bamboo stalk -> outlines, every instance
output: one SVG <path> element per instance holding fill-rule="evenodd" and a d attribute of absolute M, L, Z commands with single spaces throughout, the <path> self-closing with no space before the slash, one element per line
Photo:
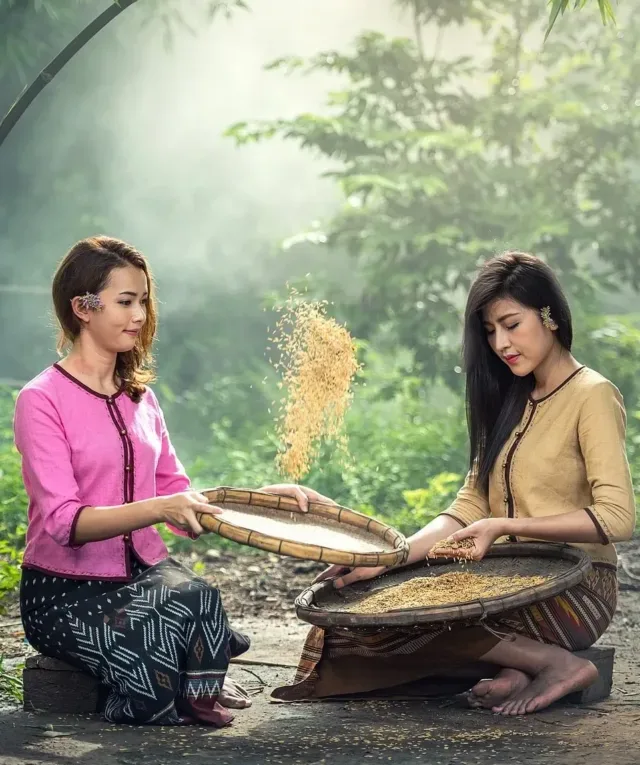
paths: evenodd
<path fill-rule="evenodd" d="M 114 0 L 113 4 L 85 27 L 38 75 L 32 83 L 26 86 L 0 122 L 0 146 L 1 146 L 30 105 L 41 91 L 45 88 L 72 58 L 99 32 L 122 12 L 134 4 L 138 0 Z"/>

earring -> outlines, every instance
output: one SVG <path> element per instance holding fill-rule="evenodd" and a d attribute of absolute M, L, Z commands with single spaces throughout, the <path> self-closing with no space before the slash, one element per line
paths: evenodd
<path fill-rule="evenodd" d="M 87 292 L 85 295 L 79 297 L 79 304 L 82 309 L 86 311 L 92 310 L 93 311 L 101 311 L 104 307 L 104 306 L 98 295 Z"/>
<path fill-rule="evenodd" d="M 552 318 L 550 308 L 551 307 L 547 306 L 540 309 L 540 313 L 542 322 L 545 327 L 553 331 L 558 329 L 558 326 Z"/>

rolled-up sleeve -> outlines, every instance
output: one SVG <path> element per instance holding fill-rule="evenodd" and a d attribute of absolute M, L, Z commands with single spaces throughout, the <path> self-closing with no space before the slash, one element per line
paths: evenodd
<path fill-rule="evenodd" d="M 467 475 L 464 483 L 451 505 L 441 514 L 452 517 L 464 526 L 489 517 L 490 515 L 490 508 L 488 499 L 482 491 L 474 486 L 474 480 L 471 470 Z"/>
<path fill-rule="evenodd" d="M 633 534 L 636 518 L 635 499 L 626 450 L 626 417 L 622 397 L 616 387 L 606 380 L 591 389 L 581 407 L 578 426 L 578 436 L 593 500 L 591 505 L 585 508 L 597 529 L 603 544 L 628 540 Z"/>
<path fill-rule="evenodd" d="M 23 390 L 17 399 L 14 422 L 15 444 L 22 458 L 22 468 L 26 488 L 36 512 L 40 513 L 45 531 L 61 546 L 78 547 L 74 542 L 75 529 L 79 515 L 86 505 L 81 504 L 78 486 L 72 465 L 71 452 L 60 417 L 53 402 L 42 392 L 34 390 Z"/>

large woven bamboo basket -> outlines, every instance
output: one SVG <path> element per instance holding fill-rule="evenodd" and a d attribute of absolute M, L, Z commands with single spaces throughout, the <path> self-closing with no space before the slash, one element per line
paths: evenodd
<path fill-rule="evenodd" d="M 477 621 L 489 616 L 524 607 L 554 596 L 580 583 L 591 569 L 590 558 L 582 551 L 572 546 L 544 543 L 508 543 L 493 546 L 482 561 L 464 563 L 464 570 L 488 576 L 546 576 L 546 581 L 541 584 L 497 597 L 430 607 L 398 609 L 374 614 L 352 613 L 349 609 L 370 593 L 405 582 L 415 577 L 434 577 L 461 570 L 461 562 L 448 559 L 426 561 L 386 573 L 374 579 L 352 584 L 339 590 L 334 589 L 332 581 L 322 582 L 311 586 L 302 592 L 295 601 L 297 615 L 301 620 L 327 628 L 335 627 L 402 626 L 461 621 Z"/>
<path fill-rule="evenodd" d="M 378 520 L 338 505 L 310 502 L 308 512 L 302 512 L 294 498 L 225 486 L 202 491 L 212 504 L 224 510 L 222 516 L 198 515 L 198 520 L 205 529 L 233 541 L 281 555 L 333 564 L 376 567 L 402 565 L 408 556 L 408 544 L 402 534 Z"/>

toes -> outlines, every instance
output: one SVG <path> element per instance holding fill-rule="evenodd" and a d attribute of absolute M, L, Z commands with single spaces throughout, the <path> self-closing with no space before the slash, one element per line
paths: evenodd
<path fill-rule="evenodd" d="M 517 714 L 517 708 L 519 704 L 519 700 L 516 699 L 508 700 L 508 701 L 502 705 L 495 707 L 493 711 L 504 716 L 512 716 Z"/>
<path fill-rule="evenodd" d="M 481 680 L 471 689 L 471 693 L 477 697 L 481 697 L 486 695 L 490 692 L 491 688 L 491 680 Z"/>
<path fill-rule="evenodd" d="M 248 694 L 244 687 L 234 680 L 228 677 L 227 677 L 222 688 L 232 694 L 238 694 L 243 696 L 248 697 Z"/>
<path fill-rule="evenodd" d="M 512 703 L 510 707 L 509 714 L 511 716 L 518 716 L 520 713 L 520 707 L 522 703 L 522 701 L 517 699 L 512 702 Z"/>
<path fill-rule="evenodd" d="M 493 713 L 500 714 L 507 714 L 507 709 L 513 705 L 513 699 L 508 697 L 501 700 L 495 705 L 491 709 Z"/>
<path fill-rule="evenodd" d="M 220 703 L 229 708 L 238 709 L 243 709 L 249 707 L 252 703 L 250 699 L 237 696 L 226 696 L 220 698 Z"/>
<path fill-rule="evenodd" d="M 542 700 L 538 697 L 531 700 L 527 703 L 525 710 L 525 714 L 530 714 L 534 712 L 540 708 L 542 704 Z"/>

